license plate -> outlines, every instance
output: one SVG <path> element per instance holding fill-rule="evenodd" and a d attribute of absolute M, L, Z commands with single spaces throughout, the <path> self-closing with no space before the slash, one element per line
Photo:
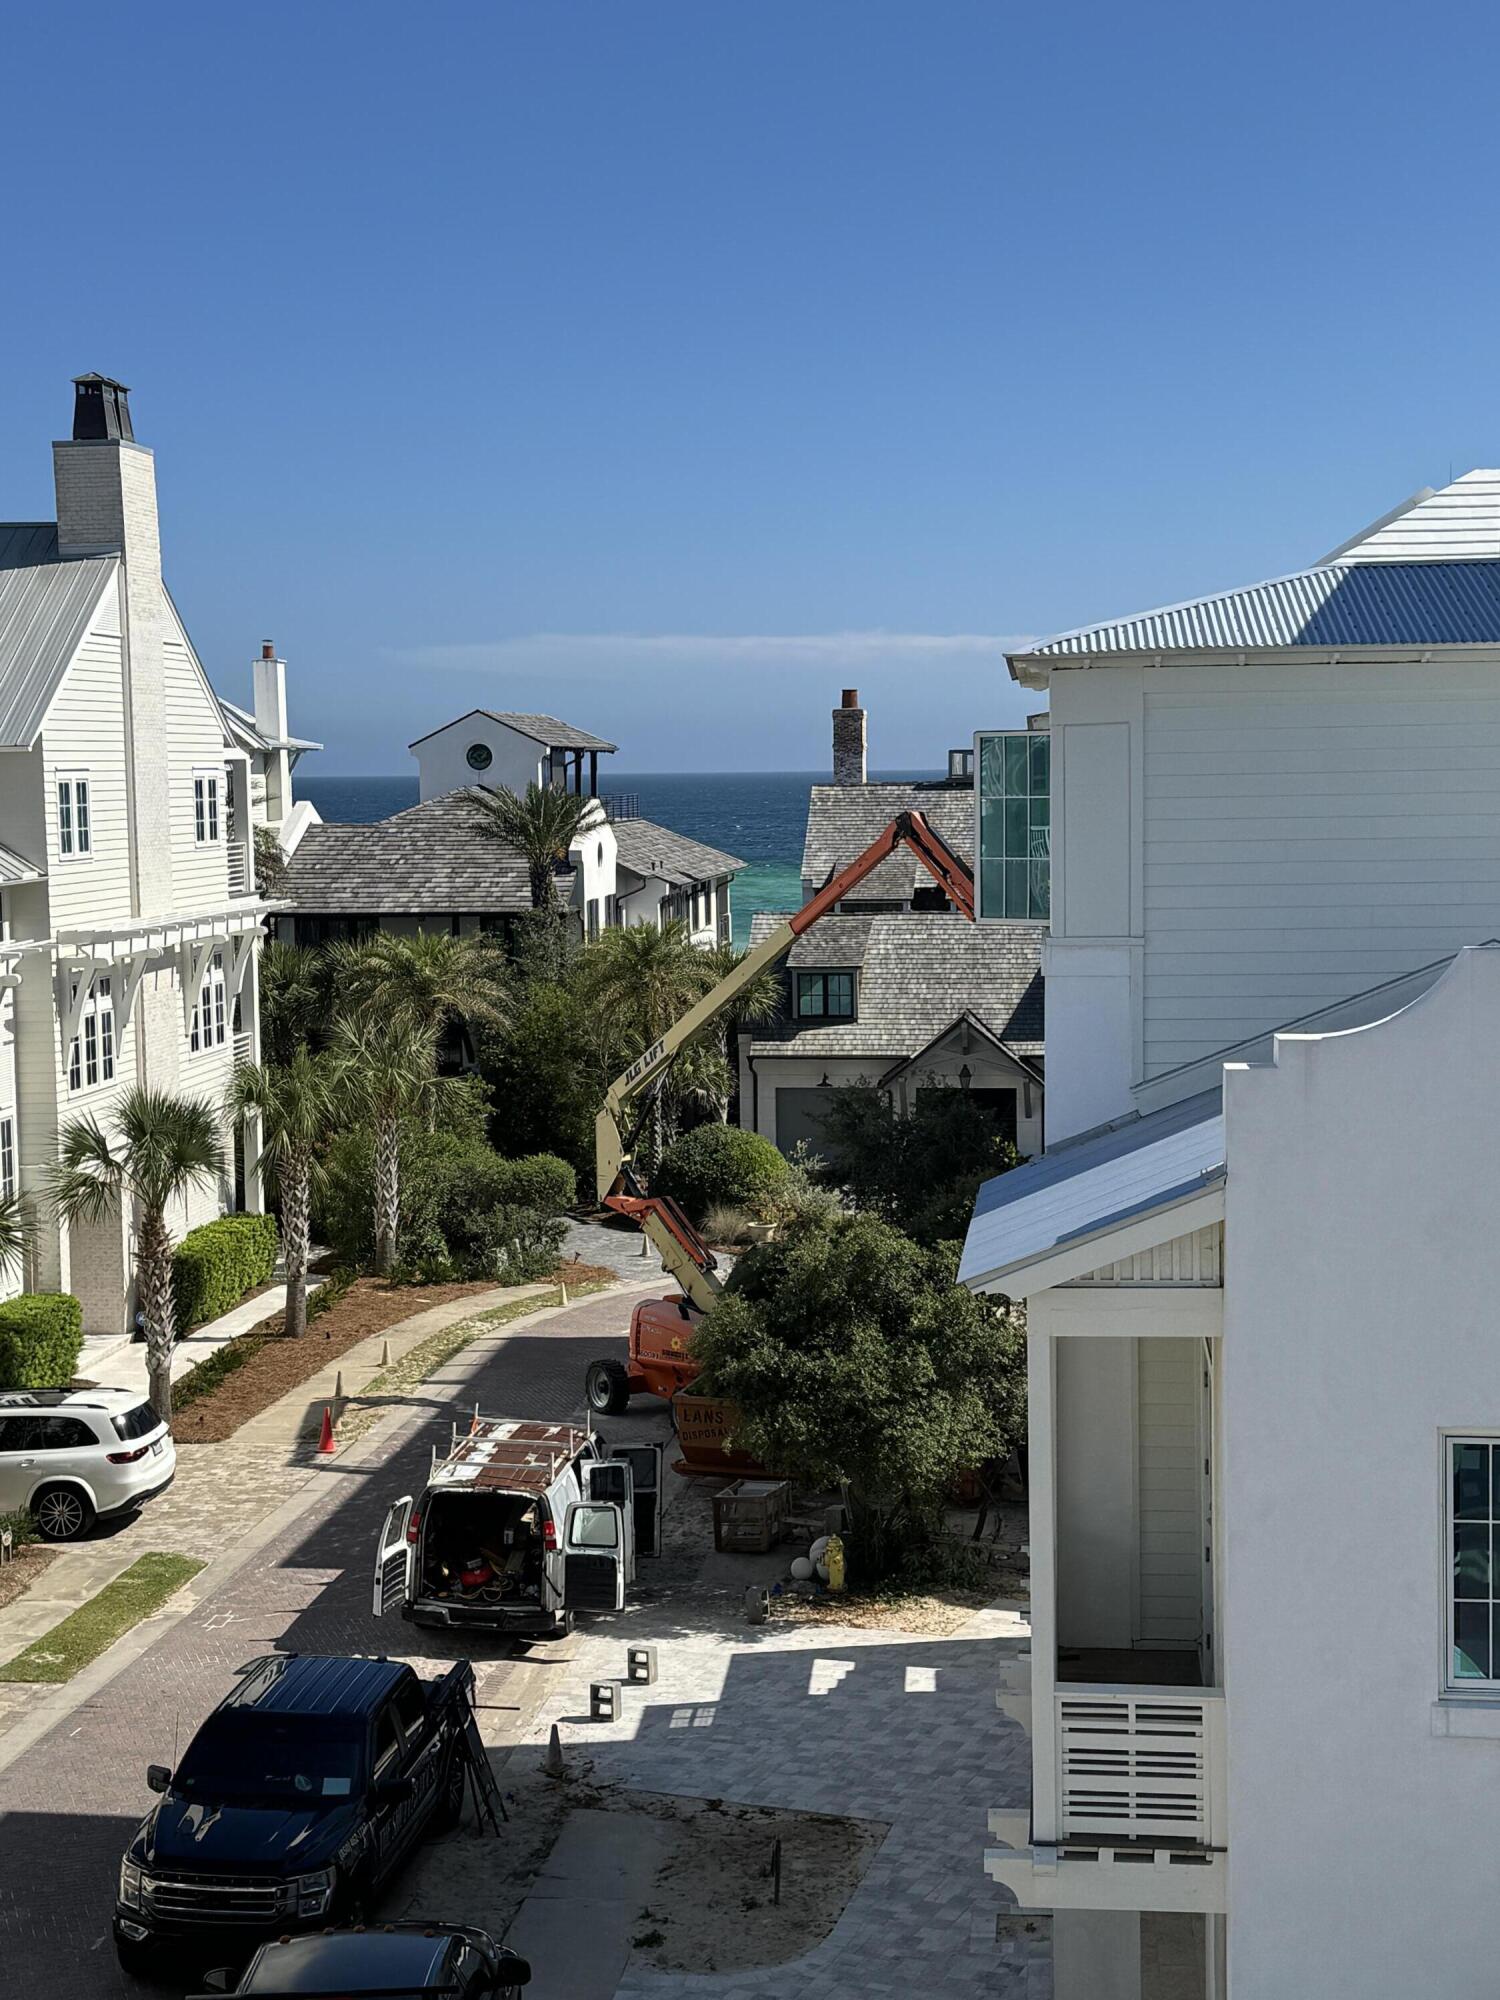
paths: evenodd
<path fill-rule="evenodd" d="M 153 1456 L 160 1456 L 164 1447 L 164 1441 L 159 1439 L 151 1445 L 151 1452 Z"/>

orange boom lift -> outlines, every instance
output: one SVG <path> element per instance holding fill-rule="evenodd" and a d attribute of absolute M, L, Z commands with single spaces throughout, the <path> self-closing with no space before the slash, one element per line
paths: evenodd
<path fill-rule="evenodd" d="M 651 1393 L 670 1400 L 697 1372 L 690 1350 L 693 1329 L 721 1292 L 715 1259 L 679 1206 L 669 1198 L 644 1194 L 632 1168 L 634 1142 L 671 1062 L 762 972 L 779 963 L 798 939 L 902 845 L 910 849 L 958 911 L 971 921 L 975 918 L 973 874 L 916 809 L 900 813 L 867 848 L 749 954 L 611 1084 L 596 1120 L 596 1185 L 602 1205 L 634 1219 L 659 1253 L 666 1271 L 682 1288 L 679 1296 L 643 1301 L 632 1314 L 628 1363 L 596 1359 L 586 1373 L 587 1401 L 596 1412 L 619 1413 L 635 1393 Z M 632 1106 L 642 1107 L 625 1137 Z"/>

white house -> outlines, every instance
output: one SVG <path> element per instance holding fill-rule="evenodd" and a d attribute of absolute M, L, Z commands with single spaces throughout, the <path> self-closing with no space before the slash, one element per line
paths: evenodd
<path fill-rule="evenodd" d="M 616 752 L 617 745 L 550 716 L 476 709 L 424 735 L 409 746 L 418 763 L 422 802 L 475 783 L 524 795 L 530 785 L 597 796 L 598 756 Z"/>
<path fill-rule="evenodd" d="M 1051 699 L 1051 934 L 1047 944 L 1048 1152 L 981 1190 L 962 1260 L 965 1283 L 1027 1301 L 1033 1639 L 1029 1675 L 1000 1694 L 1033 1741 L 1031 1810 L 996 1814 L 988 1870 L 1026 1907 L 1052 1913 L 1057 2000 L 1195 1992 L 1247 2000 L 1485 1990 L 1500 1931 L 1482 1882 L 1500 1818 L 1483 1760 L 1500 1708 L 1491 1598 L 1489 1449 L 1500 1428 L 1490 1355 L 1492 1136 L 1500 1070 L 1500 831 L 1500 473 L 1475 473 L 1416 501 L 1324 562 L 1291 577 L 1064 635 L 1011 660 L 1015 675 Z M 980 793 L 981 860 L 1002 845 L 984 826 L 1013 792 L 1001 775 Z M 1168 1990 L 1158 1968 L 1173 1956 L 1196 1974 Z"/>
<path fill-rule="evenodd" d="M 72 438 L 53 445 L 57 521 L 0 525 L 0 1192 L 43 1196 L 64 1122 L 91 1115 L 107 1128 L 121 1090 L 138 1080 L 221 1104 L 235 1057 L 257 1054 L 256 959 L 263 907 L 253 891 L 249 754 L 233 736 L 162 580 L 153 453 L 134 440 L 125 388 L 96 374 L 77 380 Z M 3 1274 L 4 1288 L 70 1289 L 81 1298 L 87 1331 L 121 1330 L 132 1317 L 131 1218 L 68 1231 L 36 1202 L 39 1231 L 29 1272 Z M 221 1187 L 195 1196 L 175 1222 L 185 1228 L 237 1204 L 258 1206 L 259 1190 L 226 1128 L 226 1152 L 237 1162 Z"/>
<path fill-rule="evenodd" d="M 280 835 L 294 808 L 292 773 L 304 753 L 322 749 L 321 744 L 289 734 L 285 661 L 278 656 L 272 642 L 266 642 L 252 669 L 253 708 L 248 711 L 220 696 L 219 705 L 232 740 L 248 757 L 250 776 L 250 815 L 254 825 Z"/>

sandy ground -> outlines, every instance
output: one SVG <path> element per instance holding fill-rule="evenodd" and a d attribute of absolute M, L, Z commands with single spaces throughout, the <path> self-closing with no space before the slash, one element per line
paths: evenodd
<path fill-rule="evenodd" d="M 423 1849 L 395 1886 L 381 1916 L 474 1922 L 500 1936 L 508 1929 L 570 1811 L 606 1811 L 620 1815 L 624 1839 L 631 1819 L 650 1819 L 664 1848 L 655 1880 L 635 1921 L 631 1942 L 652 1965 L 675 1971 L 704 1972 L 783 1963 L 798 1958 L 829 1933 L 886 1834 L 884 1825 L 827 1816 L 747 1808 L 720 1801 L 626 1792 L 592 1783 L 586 1761 L 573 1753 L 564 1779 L 548 1779 L 535 1768 L 507 1767 L 500 1780 L 509 1817 L 499 1837 L 477 1831 L 471 1806 L 460 1829 Z M 773 1841 L 782 1841 L 781 1900 L 777 1905 L 770 1870 Z"/>

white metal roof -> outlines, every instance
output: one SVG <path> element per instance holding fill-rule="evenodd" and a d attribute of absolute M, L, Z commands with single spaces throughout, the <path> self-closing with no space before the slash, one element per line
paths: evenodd
<path fill-rule="evenodd" d="M 30 749 L 39 734 L 48 708 L 82 640 L 106 586 L 113 582 L 119 559 L 111 555 L 0 570 L 0 748 Z"/>
<path fill-rule="evenodd" d="M 1073 1143 L 985 1183 L 980 1189 L 963 1250 L 958 1280 L 976 1290 L 1006 1289 L 1004 1281 L 1040 1259 L 1203 1193 L 1223 1179 L 1225 1168 L 1224 1124 L 1220 1092 L 1217 1088 L 1090 1138 Z"/>

